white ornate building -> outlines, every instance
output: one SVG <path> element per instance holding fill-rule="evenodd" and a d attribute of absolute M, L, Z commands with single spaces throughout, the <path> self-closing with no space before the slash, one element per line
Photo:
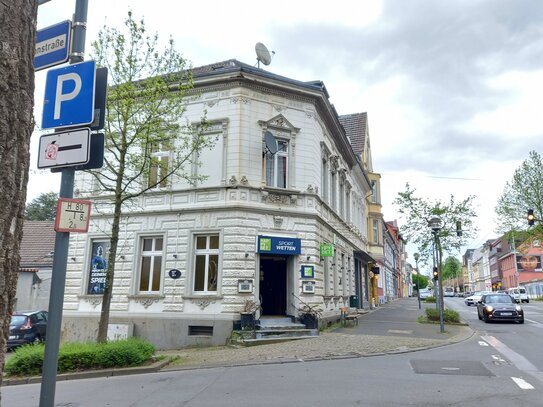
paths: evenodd
<path fill-rule="evenodd" d="M 213 148 L 202 152 L 193 170 L 209 177 L 196 185 L 189 185 L 172 176 L 164 186 L 143 195 L 123 217 L 111 307 L 110 323 L 132 325 L 134 335 L 148 338 L 160 348 L 171 348 L 199 344 L 224 344 L 230 335 L 245 300 L 251 298 L 259 300 L 262 308 L 257 316 L 297 316 L 300 300 L 321 306 L 323 320 L 338 318 L 340 306 L 349 305 L 350 296 L 358 295 L 362 303 L 366 286 L 368 255 L 366 197 L 371 194 L 370 182 L 351 146 L 323 83 L 319 81 L 304 82 L 282 77 L 234 60 L 194 69 L 195 91 L 187 98 L 188 108 L 186 118 L 197 124 L 205 108 L 212 125 L 205 131 L 217 141 Z M 93 211 L 89 234 L 71 235 L 63 317 L 63 340 L 93 340 L 96 336 L 101 304 L 100 284 L 100 258 L 107 254 L 111 212 L 101 204 L 100 212 Z M 76 177 L 76 198 L 90 198 L 99 206 L 102 199 L 99 192 L 93 192 L 91 177 L 79 172 Z M 277 152 L 271 155 L 266 143 L 268 131 L 277 143 Z M 332 244 L 335 249 L 332 257 L 320 256 L 322 244 Z"/>

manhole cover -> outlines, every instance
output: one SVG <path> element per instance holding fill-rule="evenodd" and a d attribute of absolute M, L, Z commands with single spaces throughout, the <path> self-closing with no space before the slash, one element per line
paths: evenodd
<path fill-rule="evenodd" d="M 469 361 L 439 360 L 411 360 L 410 362 L 415 373 L 424 374 L 460 375 L 479 376 L 485 376 L 489 377 L 494 376 L 481 362 Z"/>

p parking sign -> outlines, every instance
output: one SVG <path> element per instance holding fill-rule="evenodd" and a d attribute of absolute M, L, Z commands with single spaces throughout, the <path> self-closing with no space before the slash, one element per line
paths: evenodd
<path fill-rule="evenodd" d="M 92 123 L 94 116 L 94 97 L 96 72 L 95 61 L 89 61 L 71 65 L 65 67 L 56 69 L 52 69 L 47 72 L 42 119 L 42 129 L 57 128 L 85 125 Z"/>

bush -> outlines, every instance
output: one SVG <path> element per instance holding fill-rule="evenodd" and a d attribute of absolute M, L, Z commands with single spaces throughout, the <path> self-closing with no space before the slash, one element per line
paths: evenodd
<path fill-rule="evenodd" d="M 456 323 L 460 322 L 459 313 L 453 310 L 445 309 L 443 313 L 444 322 L 455 323 Z M 426 314 L 427 320 L 432 321 L 438 321 L 440 320 L 439 311 L 436 309 L 432 308 L 428 308 L 425 310 Z"/>
<path fill-rule="evenodd" d="M 94 343 L 66 343 L 59 348 L 58 369 L 59 373 L 89 369 L 136 366 L 140 365 L 151 358 L 155 351 L 154 346 L 145 340 L 138 338 L 129 338 L 129 339 L 98 344 Z M 4 372 L 8 375 L 37 375 L 42 373 L 44 354 L 44 345 L 27 345 L 17 349 L 14 355 L 5 364 Z"/>
<path fill-rule="evenodd" d="M 436 303 L 436 297 L 427 297 L 424 301 L 427 303 Z"/>

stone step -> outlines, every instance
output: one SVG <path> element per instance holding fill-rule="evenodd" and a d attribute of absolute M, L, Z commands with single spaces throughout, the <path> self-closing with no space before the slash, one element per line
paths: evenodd
<path fill-rule="evenodd" d="M 305 336 L 301 336 L 281 337 L 270 337 L 251 339 L 245 339 L 241 342 L 247 346 L 253 346 L 266 344 L 277 343 L 285 342 L 294 340 L 298 340 L 314 338 L 316 335 L 309 335 Z"/>
<path fill-rule="evenodd" d="M 309 329 L 301 328 L 299 329 L 273 329 L 259 330 L 255 331 L 255 335 L 256 339 L 269 338 L 275 337 L 276 338 L 290 338 L 297 337 L 314 336 L 318 336 L 318 329 Z"/>
<path fill-rule="evenodd" d="M 264 331 L 265 330 L 291 330 L 304 329 L 307 327 L 303 324 L 299 323 L 292 323 L 288 324 L 284 323 L 278 323 L 274 324 L 266 324 L 264 325 L 260 324 L 258 328 L 258 330 Z"/>

